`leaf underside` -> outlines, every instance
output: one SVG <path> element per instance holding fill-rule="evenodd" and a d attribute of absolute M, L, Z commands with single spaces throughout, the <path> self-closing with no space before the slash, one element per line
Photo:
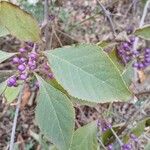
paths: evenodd
<path fill-rule="evenodd" d="M 73 138 L 73 142 L 72 142 L 70 150 L 97 150 L 98 146 L 97 137 L 96 139 L 97 128 L 95 120 L 94 122 L 88 124 L 84 126 L 77 129 L 74 134 Z"/>
<path fill-rule="evenodd" d="M 56 49 L 52 51 L 47 51 L 45 52 L 45 56 L 47 56 L 49 62 L 52 70 L 56 79 L 69 94 L 74 97 L 91 102 L 98 102 L 98 103 L 114 101 L 123 100 L 127 100 L 131 95 L 126 86 L 117 68 L 113 63 L 106 53 L 100 48 L 98 46 L 90 44 L 80 44 L 82 45 L 60 48 Z"/>
<path fill-rule="evenodd" d="M 5 36 L 9 34 L 9 32 L 5 27 L 0 24 L 0 37 Z"/>
<path fill-rule="evenodd" d="M 58 149 L 63 150 L 67 150 L 70 146 L 73 134 L 74 128 L 74 120 L 75 116 L 74 112 L 73 107 L 70 101 L 66 96 L 46 82 L 40 77 L 37 75 L 36 75 L 38 80 L 40 84 L 40 92 L 38 98 L 38 103 L 36 109 L 36 119 L 40 129 L 51 141 L 52 142 L 56 145 Z"/>
<path fill-rule="evenodd" d="M 10 53 L 2 51 L 0 51 L 0 63 L 2 63 L 2 62 L 16 54 L 17 53 Z"/>

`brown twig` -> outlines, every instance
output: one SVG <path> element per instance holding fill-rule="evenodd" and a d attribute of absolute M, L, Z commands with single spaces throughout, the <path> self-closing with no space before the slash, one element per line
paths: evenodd
<path fill-rule="evenodd" d="M 110 16 L 110 12 L 103 6 L 99 0 L 97 0 L 97 1 L 101 8 L 103 12 L 107 18 L 109 22 L 110 26 L 114 36 L 116 36 L 117 35 L 115 29 L 112 19 Z"/>

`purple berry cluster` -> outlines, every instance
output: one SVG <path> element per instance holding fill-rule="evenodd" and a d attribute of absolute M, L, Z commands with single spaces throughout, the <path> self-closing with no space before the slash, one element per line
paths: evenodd
<path fill-rule="evenodd" d="M 133 37 L 132 36 L 128 42 L 123 42 L 119 45 L 117 49 L 119 51 L 117 51 L 119 56 L 123 62 L 125 64 L 126 64 L 132 60 L 132 58 L 138 54 L 137 52 L 133 52 L 132 49 L 133 49 L 133 45 L 135 38 Z"/>
<path fill-rule="evenodd" d="M 22 80 L 23 81 L 28 81 L 30 79 L 32 72 L 36 70 L 39 64 L 40 66 L 41 64 L 41 62 L 39 62 L 40 58 L 40 54 L 37 51 L 37 49 L 38 47 L 33 50 L 35 51 L 31 50 L 33 49 L 33 44 L 31 43 L 26 43 L 27 46 L 20 48 L 19 51 L 18 55 L 13 58 L 12 60 L 12 64 L 17 68 L 17 72 L 16 75 L 15 75 L 11 77 L 7 80 L 7 86 L 11 87 L 13 86 L 17 86 L 18 82 Z M 51 79 L 53 78 L 53 74 L 51 72 L 50 74 L 50 69 L 48 65 L 47 66 L 46 64 L 45 69 L 47 72 L 47 76 Z"/>
<path fill-rule="evenodd" d="M 142 70 L 149 66 L 150 66 L 150 48 L 146 48 L 142 50 L 140 50 L 140 55 L 136 58 L 136 62 L 133 63 L 133 67 L 139 69 L 137 70 Z"/>
<path fill-rule="evenodd" d="M 110 124 L 104 120 L 102 119 L 97 121 L 97 126 L 102 130 L 100 131 L 105 132 L 112 127 L 111 124 Z"/>
<path fill-rule="evenodd" d="M 149 66 L 150 66 L 150 48 L 146 48 L 139 50 L 133 51 L 133 45 L 135 38 L 133 37 L 131 37 L 129 41 L 123 42 L 119 45 L 117 49 L 118 55 L 121 59 L 125 66 L 128 62 L 129 62 L 133 60 L 135 60 L 133 64 L 132 65 L 133 67 L 139 69 L 137 70 L 142 70 Z"/>

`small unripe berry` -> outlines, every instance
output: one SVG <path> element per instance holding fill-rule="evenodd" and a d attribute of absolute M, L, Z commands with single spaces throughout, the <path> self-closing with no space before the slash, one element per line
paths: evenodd
<path fill-rule="evenodd" d="M 18 70 L 22 72 L 26 69 L 26 66 L 23 64 L 22 64 L 18 66 Z"/>

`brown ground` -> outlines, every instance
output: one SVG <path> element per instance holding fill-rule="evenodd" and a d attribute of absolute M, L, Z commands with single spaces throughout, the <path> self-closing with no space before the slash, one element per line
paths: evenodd
<path fill-rule="evenodd" d="M 78 42 L 93 42 L 95 43 L 104 40 L 114 40 L 114 36 L 110 27 L 109 22 L 103 14 L 98 13 L 100 8 L 96 3 L 96 0 L 75 0 L 77 1 L 71 0 L 69 1 L 65 0 L 62 7 L 66 11 L 70 14 L 66 23 L 66 24 L 61 22 L 57 23 L 58 19 L 56 15 L 55 22 L 58 24 L 56 28 L 65 32 Z M 40 149 L 39 143 L 36 141 L 39 131 L 36 125 L 34 116 L 34 112 L 36 101 L 36 97 L 37 91 L 31 90 L 33 91 L 27 90 L 25 94 L 27 96 L 22 103 L 22 107 L 20 112 L 17 126 L 16 137 L 16 142 L 20 144 L 19 147 L 20 150 L 36 150 Z M 102 2 L 110 11 L 112 15 L 111 16 L 117 34 L 124 32 L 122 31 L 132 30 L 136 27 L 138 27 L 138 23 L 140 19 L 139 14 L 140 16 L 142 12 L 141 3 L 135 0 L 124 0 L 120 1 L 114 0 L 115 1 L 109 0 Z M 0 150 L 4 150 L 8 148 L 15 109 L 15 102 L 11 105 L 7 105 L 4 99 L 1 98 L 0 103 Z M 145 93 L 147 94 L 140 95 L 141 102 L 139 106 L 135 105 L 131 103 L 113 103 L 111 108 L 112 116 L 107 118 L 115 124 L 121 123 L 129 119 L 131 115 L 136 114 L 141 106 L 141 103 L 149 99 L 150 95 L 149 93 Z M 107 111 L 109 104 L 100 105 L 94 106 L 96 107 L 81 106 L 78 104 L 75 106 L 76 110 L 76 127 L 79 127 L 93 120 L 95 120 L 105 111 Z M 20 42 L 11 37 L 9 37 L 0 39 L 0 49 L 4 49 L 8 51 L 16 51 Z M 144 113 L 139 112 L 135 117 L 129 124 L 133 124 L 133 122 L 142 118 L 146 116 L 150 117 L 149 106 L 143 108 Z M 138 84 L 138 90 L 141 91 L 149 90 L 148 84 L 149 82 L 149 77 L 147 73 L 147 78 L 142 84 Z M 144 142 L 144 146 L 147 141 L 144 137 L 145 133 L 141 137 L 141 147 L 138 147 L 139 150 L 143 150 L 143 140 Z M 60 43 L 54 38 L 53 42 L 52 47 L 58 47 Z M 68 43 L 63 42 L 64 38 L 60 37 L 63 35 L 59 35 L 63 45 L 74 43 L 68 39 Z M 9 69 L 9 64 L 5 63 L 0 69 Z M 149 127 L 146 131 L 150 130 Z M 150 14 L 148 13 L 148 19 Z M 92 19 L 86 19 L 90 17 Z M 146 43 L 141 43 L 144 45 Z M 150 136 L 150 134 L 147 135 Z"/>

